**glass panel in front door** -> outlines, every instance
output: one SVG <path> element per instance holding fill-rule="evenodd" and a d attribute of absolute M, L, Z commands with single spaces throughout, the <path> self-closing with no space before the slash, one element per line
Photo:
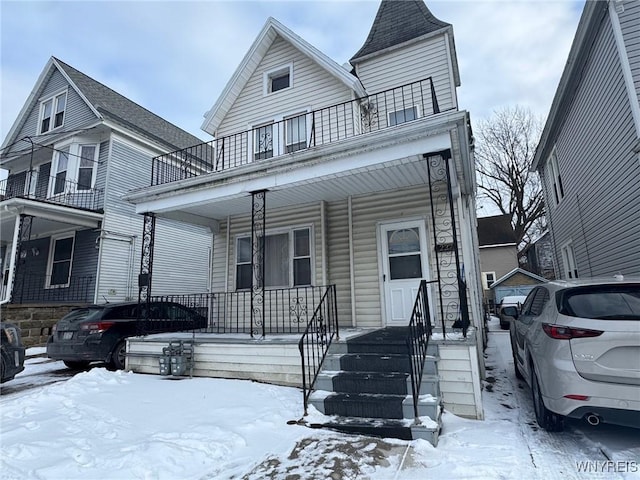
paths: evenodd
<path fill-rule="evenodd" d="M 387 231 L 387 238 L 390 280 L 394 280 L 416 278 L 422 278 L 422 265 L 420 249 L 420 237 L 419 230 L 416 226 L 415 228 L 405 228 Z"/>

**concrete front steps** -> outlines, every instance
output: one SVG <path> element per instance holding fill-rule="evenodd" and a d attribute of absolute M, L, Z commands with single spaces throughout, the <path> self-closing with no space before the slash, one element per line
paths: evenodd
<path fill-rule="evenodd" d="M 388 327 L 332 344 L 316 380 L 309 402 L 320 412 L 333 418 L 321 426 L 343 432 L 409 440 L 419 438 L 427 440 L 436 446 L 440 430 L 440 396 L 437 370 L 438 346 L 430 343 L 427 352 L 418 405 L 419 422 L 415 418 L 410 373 L 410 365 L 406 341 L 407 327 Z"/>

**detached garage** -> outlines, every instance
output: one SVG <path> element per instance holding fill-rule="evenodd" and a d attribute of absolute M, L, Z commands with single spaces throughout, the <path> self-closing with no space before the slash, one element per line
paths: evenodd
<path fill-rule="evenodd" d="M 523 295 L 526 296 L 535 286 L 546 282 L 547 280 L 539 276 L 520 268 L 516 268 L 494 282 L 490 287 L 494 294 L 496 304 L 499 304 L 505 296 Z"/>

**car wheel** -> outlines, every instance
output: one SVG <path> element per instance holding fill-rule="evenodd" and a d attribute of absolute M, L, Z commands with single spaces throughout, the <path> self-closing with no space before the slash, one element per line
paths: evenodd
<path fill-rule="evenodd" d="M 64 361 L 65 366 L 70 369 L 75 370 L 84 370 L 89 366 L 90 362 L 86 361 Z"/>
<path fill-rule="evenodd" d="M 552 412 L 545 407 L 539 385 L 538 378 L 532 366 L 532 383 L 531 388 L 535 414 L 538 425 L 545 430 L 552 432 L 562 431 L 564 427 L 564 420 L 562 416 Z"/>
<path fill-rule="evenodd" d="M 0 383 L 4 383 L 5 381 L 5 364 L 4 360 L 0 355 Z"/>
<path fill-rule="evenodd" d="M 121 370 L 125 368 L 126 348 L 126 342 L 123 338 L 115 347 L 111 356 L 111 360 L 109 364 L 109 367 L 114 370 Z"/>
<path fill-rule="evenodd" d="M 509 328 L 509 323 L 501 321 L 500 322 L 500 328 L 503 330 L 508 330 Z"/>
<path fill-rule="evenodd" d="M 524 377 L 518 365 L 518 364 L 515 352 L 512 346 L 512 352 L 514 367 L 515 375 L 517 379 L 522 380 L 524 379 Z"/>

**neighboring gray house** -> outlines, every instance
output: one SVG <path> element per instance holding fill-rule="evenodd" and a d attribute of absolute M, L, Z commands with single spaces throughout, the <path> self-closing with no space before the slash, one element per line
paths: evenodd
<path fill-rule="evenodd" d="M 377 348 L 377 358 L 384 364 L 390 351 L 407 356 L 407 335 L 421 343 L 410 351 L 426 355 L 427 328 L 408 330 L 409 322 L 432 323 L 439 335 L 429 345 L 439 364 L 430 379 L 438 385 L 415 398 L 415 407 L 425 402 L 437 407 L 441 400 L 452 413 L 482 419 L 481 391 L 483 323 L 475 212 L 476 185 L 469 114 L 458 106 L 457 89 L 460 82 L 452 25 L 437 19 L 422 1 L 384 1 L 381 5 L 363 47 L 354 55 L 348 68 L 338 64 L 275 19 L 269 18 L 220 96 L 206 114 L 202 128 L 216 140 L 154 158 L 154 176 L 148 187 L 126 195 L 146 220 L 168 216 L 199 224 L 214 224 L 212 294 L 174 297 L 209 315 L 209 330 L 196 340 L 194 374 L 255 379 L 304 387 L 305 392 L 337 389 L 332 393 L 314 393 L 315 405 L 328 413 L 350 406 L 371 412 L 373 395 L 383 392 L 390 377 L 358 383 L 352 393 L 353 403 L 339 400 L 336 371 L 347 367 L 335 359 L 349 347 L 349 335 L 342 335 L 336 347 L 335 326 L 370 334 L 372 340 L 358 349 Z M 167 337 L 130 340 L 127 367 L 139 372 L 158 373 L 156 358 L 168 344 Z M 405 392 L 392 396 L 408 406 L 406 362 L 398 387 Z M 362 363 L 359 355 L 348 368 L 371 369 L 373 360 Z M 150 231 L 149 236 L 160 240 L 164 234 Z M 438 408 L 428 415 L 438 421 Z M 155 266 L 151 293 L 155 296 Z"/>
<path fill-rule="evenodd" d="M 543 184 L 547 216 L 559 278 L 567 279 L 586 276 L 608 276 L 616 274 L 640 274 L 640 266 L 640 1 L 587 1 L 536 153 L 532 168 L 540 173 Z"/>
<path fill-rule="evenodd" d="M 496 302 L 494 291 L 490 288 L 497 280 L 518 267 L 517 246 L 515 233 L 511 223 L 511 216 L 507 214 L 477 218 L 477 230 L 479 245 L 481 278 L 485 305 L 491 310 Z"/>
<path fill-rule="evenodd" d="M 548 280 L 552 280 L 556 278 L 554 263 L 554 259 L 553 246 L 549 230 L 545 230 L 542 235 L 524 249 L 522 255 L 526 262 L 525 269 Z"/>
<path fill-rule="evenodd" d="M 137 299 L 143 219 L 122 197 L 127 191 L 150 183 L 152 157 L 201 141 L 56 58 L 52 57 L 46 65 L 3 144 L 0 156 L 0 166 L 9 171 L 8 177 L 0 183 L 0 238 L 2 285 L 0 300 L 2 304 L 31 304 L 46 305 L 98 303 Z M 156 246 L 154 286 L 158 292 L 207 290 L 209 277 L 210 231 L 204 228 L 162 219 L 156 228 L 164 233 Z M 190 264 L 189 271 L 175 269 L 176 265 Z"/>

